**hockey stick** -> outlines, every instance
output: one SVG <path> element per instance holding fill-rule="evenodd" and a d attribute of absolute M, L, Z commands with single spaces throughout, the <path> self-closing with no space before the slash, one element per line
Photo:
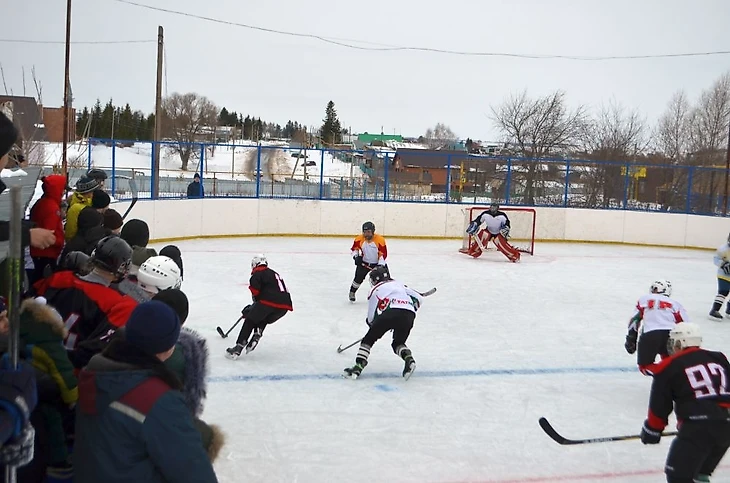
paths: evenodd
<path fill-rule="evenodd" d="M 138 200 L 138 188 L 134 179 L 129 179 L 129 185 L 132 192 L 132 198 L 131 203 L 123 215 L 122 217 L 123 221 L 127 216 Z"/>
<path fill-rule="evenodd" d="M 354 346 L 362 341 L 362 339 L 359 339 L 357 340 L 343 348 L 340 344 L 337 349 L 337 353 L 341 353 L 346 350 Z"/>
<path fill-rule="evenodd" d="M 437 291 L 437 288 L 435 287 L 431 289 L 430 289 L 425 292 L 420 292 L 416 291 L 417 293 L 423 297 L 425 297 L 429 296 L 433 294 Z"/>
<path fill-rule="evenodd" d="M 539 424 L 548 436 L 561 445 L 571 445 L 597 443 L 630 440 L 640 439 L 641 435 L 634 435 L 614 436 L 597 438 L 579 439 L 568 439 L 557 433 L 547 420 L 546 418 L 542 417 L 539 420 Z M 673 436 L 677 434 L 677 431 L 672 431 L 663 433 L 662 436 Z"/>
<path fill-rule="evenodd" d="M 243 314 L 226 333 L 223 331 L 220 326 L 216 327 L 217 332 L 221 335 L 222 338 L 227 338 L 231 331 L 239 324 L 242 319 L 244 319 L 244 318 Z"/>

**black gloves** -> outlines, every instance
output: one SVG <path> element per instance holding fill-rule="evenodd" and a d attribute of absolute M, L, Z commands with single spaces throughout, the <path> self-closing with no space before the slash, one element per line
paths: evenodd
<path fill-rule="evenodd" d="M 637 341 L 638 335 L 636 331 L 630 331 L 626 336 L 625 344 L 625 348 L 628 354 L 634 354 L 637 349 Z"/>
<path fill-rule="evenodd" d="M 356 266 L 361 266 L 363 263 L 363 259 L 362 255 L 358 255 L 354 257 L 354 262 Z"/>
<path fill-rule="evenodd" d="M 649 425 L 648 420 L 645 420 L 642 427 L 640 435 L 641 441 L 644 444 L 658 444 L 660 441 L 662 433 L 653 429 Z"/>

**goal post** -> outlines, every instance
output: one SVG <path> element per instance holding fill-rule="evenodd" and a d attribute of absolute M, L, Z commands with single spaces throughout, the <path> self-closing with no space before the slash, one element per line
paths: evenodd
<path fill-rule="evenodd" d="M 534 255 L 536 216 L 536 211 L 531 208 L 509 207 L 500 207 L 500 211 L 504 212 L 510 220 L 510 234 L 509 243 L 521 252 Z M 470 206 L 463 209 L 464 217 L 462 246 L 459 251 L 463 253 L 467 253 L 469 247 L 473 240 L 472 236 L 467 234 L 466 230 L 470 222 L 483 212 L 489 210 L 489 206 Z"/>

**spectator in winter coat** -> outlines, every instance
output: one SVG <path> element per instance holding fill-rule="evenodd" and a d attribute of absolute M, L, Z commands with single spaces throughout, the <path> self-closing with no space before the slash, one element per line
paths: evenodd
<path fill-rule="evenodd" d="M 68 241 L 76 235 L 78 217 L 80 213 L 84 208 L 92 205 L 93 195 L 94 191 L 99 187 L 98 181 L 84 176 L 77 181 L 75 191 L 69 199 L 69 207 L 67 211 L 65 230 L 65 239 Z"/>
<path fill-rule="evenodd" d="M 95 209 L 91 207 L 86 207 L 81 212 L 78 218 L 78 230 L 75 236 L 67 242 L 65 247 L 61 256 L 62 260 L 69 253 L 73 251 L 80 251 L 90 256 L 99 241 L 100 240 L 111 233 L 103 225 L 103 215 Z"/>
<path fill-rule="evenodd" d="M 187 187 L 187 196 L 189 199 L 200 198 L 204 198 L 204 189 L 200 179 L 200 175 L 197 173 L 195 173 L 193 180 Z"/>
<path fill-rule="evenodd" d="M 189 481 L 199 483 L 217 482 L 212 465 L 204 450 L 199 433 L 195 429 L 192 417 L 179 391 L 182 383 L 163 364 L 172 354 L 180 332 L 180 322 L 173 309 L 158 300 L 137 305 L 126 324 L 124 340 L 115 338 L 103 352 L 93 357 L 80 376 L 74 459 L 82 463 L 77 466 L 74 477 L 75 483 L 120 483 L 134 481 L 150 483 L 181 482 Z"/>
<path fill-rule="evenodd" d="M 31 284 L 44 277 L 44 271 L 48 265 L 51 271 L 56 271 L 56 262 L 63 248 L 64 234 L 61 204 L 67 181 L 64 175 L 50 175 L 42 178 L 43 195 L 33 206 L 30 211 L 30 220 L 38 227 L 53 230 L 56 240 L 54 244 L 44 249 L 31 247 L 30 252 L 34 265 L 33 277 L 29 280 Z"/>

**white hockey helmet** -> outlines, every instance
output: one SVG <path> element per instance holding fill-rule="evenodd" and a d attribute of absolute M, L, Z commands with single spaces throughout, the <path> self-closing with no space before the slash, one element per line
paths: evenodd
<path fill-rule="evenodd" d="M 668 280 L 664 280 L 660 279 L 655 281 L 651 285 L 650 290 L 652 293 L 665 295 L 670 298 L 672 291 L 672 283 Z"/>
<path fill-rule="evenodd" d="M 691 322 L 682 322 L 675 325 L 670 331 L 667 343 L 667 348 L 670 355 L 690 347 L 699 347 L 702 342 L 702 337 L 699 325 Z"/>
<path fill-rule="evenodd" d="M 138 285 L 145 290 L 152 293 L 156 293 L 159 291 L 174 288 L 180 288 L 182 281 L 179 267 L 171 258 L 164 256 L 155 256 L 147 259 L 139 268 L 137 275 Z"/>
<path fill-rule="evenodd" d="M 268 262 L 266 256 L 262 254 L 257 254 L 252 258 L 251 263 L 251 267 L 252 269 L 260 265 L 268 266 Z"/>

